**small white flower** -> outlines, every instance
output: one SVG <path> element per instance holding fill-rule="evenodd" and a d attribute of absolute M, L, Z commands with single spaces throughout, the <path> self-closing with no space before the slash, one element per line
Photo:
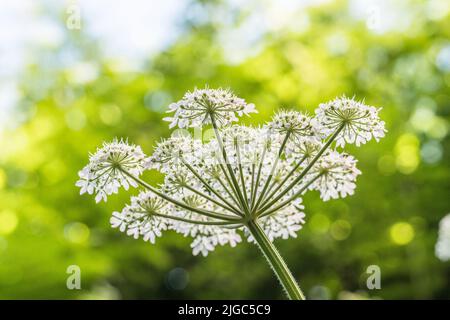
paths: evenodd
<path fill-rule="evenodd" d="M 443 217 L 439 224 L 439 234 L 435 249 L 436 256 L 442 261 L 446 261 L 450 260 L 450 214 L 447 214 L 447 215 Z"/>
<path fill-rule="evenodd" d="M 319 141 L 302 137 L 293 141 L 287 145 L 285 154 L 288 159 L 293 163 L 295 163 L 304 158 L 306 160 L 311 160 L 319 151 L 323 147 L 323 143 Z"/>
<path fill-rule="evenodd" d="M 213 116 L 218 126 L 224 126 L 236 121 L 238 116 L 247 115 L 250 113 L 256 112 L 254 104 L 248 104 L 242 99 L 232 94 L 230 90 L 204 88 L 206 89 L 197 89 L 192 92 L 187 92 L 180 101 L 169 105 L 169 112 L 174 112 L 174 115 L 163 119 L 170 122 L 170 128 L 177 126 L 180 128 L 194 127 L 198 127 L 211 122 L 211 116 Z"/>
<path fill-rule="evenodd" d="M 302 198 L 298 198 L 288 206 L 279 210 L 276 214 L 271 215 L 261 218 L 259 222 L 268 237 L 271 241 L 275 240 L 277 238 L 287 239 L 291 237 L 296 239 L 297 233 L 302 227 L 305 222 L 305 214 L 303 211 L 304 207 L 302 204 Z M 254 242 L 253 236 L 248 235 L 248 241 Z"/>
<path fill-rule="evenodd" d="M 327 103 L 320 104 L 316 111 L 315 121 L 320 129 L 322 134 L 326 137 L 335 132 L 338 128 L 343 127 L 336 140 L 336 145 L 344 147 L 346 143 L 353 143 L 359 146 L 365 143 L 373 138 L 377 141 L 384 136 L 386 131 L 384 121 L 381 121 L 378 114 L 381 109 L 366 105 L 344 96 L 336 99 Z"/>
<path fill-rule="evenodd" d="M 357 176 L 361 174 L 361 171 L 356 168 L 357 159 L 345 153 L 339 153 L 336 151 L 329 151 L 318 160 L 311 171 L 310 175 L 311 179 L 319 174 L 319 178 L 310 186 L 310 190 L 316 190 L 320 191 L 320 197 L 325 201 L 332 199 L 342 198 L 348 195 L 353 195 L 356 187 L 355 183 Z"/>
<path fill-rule="evenodd" d="M 201 252 L 204 257 L 218 245 L 224 245 L 228 244 L 233 247 L 238 243 L 241 242 L 241 238 L 234 227 L 233 229 L 215 225 L 204 225 L 203 223 L 213 222 L 217 220 L 177 207 L 174 211 L 173 215 L 199 223 L 184 222 L 182 221 L 171 221 L 172 229 L 181 234 L 187 237 L 192 237 L 193 241 L 191 245 L 194 256 Z M 186 190 L 182 190 L 184 191 L 172 193 L 172 196 L 183 201 L 191 207 L 219 211 L 220 209 L 214 204 L 201 198 L 201 197 Z"/>
<path fill-rule="evenodd" d="M 201 140 L 194 139 L 190 136 L 172 136 L 171 138 L 165 139 L 158 143 L 152 155 L 147 159 L 145 164 L 146 168 L 159 170 L 164 173 L 168 173 L 168 170 L 174 166 L 182 165 L 184 161 L 188 163 L 198 162 L 202 158 L 202 154 L 198 153 L 201 151 Z"/>
<path fill-rule="evenodd" d="M 173 209 L 172 206 L 165 201 L 157 197 L 150 192 L 142 192 L 137 196 L 131 198 L 131 204 L 126 206 L 121 212 L 114 212 L 110 220 L 111 226 L 114 228 L 119 228 L 120 232 L 125 232 L 136 239 L 142 236 L 144 240 L 155 244 L 156 237 L 161 237 L 163 230 L 167 230 L 170 226 L 170 221 L 164 218 L 162 218 L 157 214 L 163 214 L 170 215 Z"/>
<path fill-rule="evenodd" d="M 205 257 L 207 256 L 209 252 L 214 250 L 215 246 L 213 238 L 204 236 L 200 236 L 195 238 L 191 245 L 193 252 L 194 257 L 200 253 Z"/>
<path fill-rule="evenodd" d="M 90 155 L 88 165 L 83 168 L 79 173 L 80 179 L 76 182 L 76 186 L 80 187 L 80 194 L 87 193 L 96 195 L 95 199 L 97 203 L 102 200 L 106 201 L 108 195 L 118 192 L 119 187 L 122 186 L 128 191 L 130 185 L 136 187 L 137 183 L 123 172 L 123 169 L 135 176 L 140 176 L 144 169 L 144 161 L 146 157 L 139 146 L 131 145 L 121 140 L 115 140 L 110 143 L 104 143 L 102 148 L 99 148 L 94 154 Z"/>
<path fill-rule="evenodd" d="M 268 123 L 268 127 L 273 130 L 284 134 L 289 133 L 293 137 L 314 137 L 316 134 L 312 118 L 300 112 L 291 110 L 282 110 L 277 113 L 273 116 L 272 121 Z"/>

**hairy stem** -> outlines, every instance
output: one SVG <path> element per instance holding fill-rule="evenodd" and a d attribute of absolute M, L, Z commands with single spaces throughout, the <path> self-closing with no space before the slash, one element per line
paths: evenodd
<path fill-rule="evenodd" d="M 260 248 L 285 291 L 289 299 L 294 300 L 305 300 L 305 297 L 295 279 L 281 256 L 276 248 L 273 244 L 267 237 L 262 229 L 256 221 L 250 221 L 247 225 L 249 230 L 256 242 L 259 248 Z"/>

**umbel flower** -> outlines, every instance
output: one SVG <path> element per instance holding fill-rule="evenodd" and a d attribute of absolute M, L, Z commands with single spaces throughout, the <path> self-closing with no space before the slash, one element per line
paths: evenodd
<path fill-rule="evenodd" d="M 230 124 L 232 122 L 238 121 L 237 116 L 241 116 L 252 112 L 256 112 L 254 104 L 247 104 L 244 100 L 233 95 L 229 90 L 217 89 L 215 90 L 206 88 L 204 89 L 199 89 L 189 92 L 184 95 L 183 99 L 175 103 L 169 104 L 169 112 L 174 112 L 173 117 L 168 117 L 164 120 L 171 121 L 170 128 L 177 126 L 181 128 L 190 127 L 196 127 L 203 124 L 211 123 L 211 116 L 215 117 L 214 121 L 221 126 Z"/>
<path fill-rule="evenodd" d="M 135 176 L 139 176 L 143 172 L 144 168 L 143 162 L 146 157 L 139 146 L 132 145 L 120 140 L 115 139 L 110 143 L 104 143 L 102 148 L 98 149 L 96 153 L 89 156 L 90 163 L 79 172 L 80 180 L 77 181 L 76 186 L 81 187 L 80 194 L 87 193 L 91 194 L 96 193 L 95 201 L 98 202 L 102 200 L 106 201 L 108 195 L 118 192 L 118 187 L 123 186 L 127 191 L 130 185 L 137 187 L 136 181 L 122 171 L 125 170 Z"/>
<path fill-rule="evenodd" d="M 327 103 L 321 104 L 316 110 L 316 118 L 319 126 L 324 136 L 328 136 L 329 134 L 335 132 L 338 128 L 341 132 L 336 139 L 336 145 L 344 147 L 346 143 L 354 143 L 358 146 L 365 143 L 373 138 L 377 141 L 385 135 L 385 123 L 379 119 L 378 113 L 381 109 L 365 105 L 352 99 L 343 96 Z"/>
<path fill-rule="evenodd" d="M 110 221 L 112 226 L 129 235 L 153 243 L 166 231 L 171 230 L 193 239 L 191 245 L 193 254 L 206 256 L 218 246 L 229 245 L 233 247 L 245 239 L 258 245 L 290 299 L 305 299 L 302 291 L 272 242 L 278 238 L 284 239 L 295 238 L 305 222 L 304 206 L 301 198 L 306 191 L 317 190 L 324 201 L 345 197 L 354 193 L 356 186 L 356 177 L 362 173 L 356 168 L 357 159 L 335 148 L 350 143 L 359 145 L 373 139 L 377 140 L 385 134 L 384 123 L 378 117 L 378 109 L 347 98 L 341 98 L 319 106 L 314 117 L 292 110 L 285 110 L 275 114 L 271 121 L 260 127 L 245 126 L 234 124 L 238 117 L 255 111 L 254 106 L 235 96 L 228 90 L 206 88 L 188 93 L 180 101 L 170 105 L 168 110 L 175 115 L 166 119 L 172 127 L 186 128 L 211 124 L 215 137 L 205 142 L 192 137 L 189 133 L 173 135 L 157 144 L 152 155 L 148 158 L 139 147 L 117 140 L 106 144 L 90 157 L 88 165 L 79 172 L 80 179 L 77 183 L 83 193 L 95 194 L 97 202 L 118 191 L 122 185 L 126 190 L 129 185 L 142 187 L 142 191 L 136 196 L 119 212 L 114 212 Z M 165 175 L 163 183 L 157 186 L 145 182 L 140 176 L 146 170 L 158 170 Z"/>

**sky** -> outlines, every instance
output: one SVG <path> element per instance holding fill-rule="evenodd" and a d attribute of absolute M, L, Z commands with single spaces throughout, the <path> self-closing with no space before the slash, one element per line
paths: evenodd
<path fill-rule="evenodd" d="M 82 32 L 100 43 L 105 58 L 117 59 L 132 63 L 156 53 L 175 40 L 180 31 L 179 23 L 182 12 L 185 10 L 188 0 L 147 1 L 143 0 L 120 0 L 116 1 L 102 0 L 68 0 L 64 1 L 52 0 L 31 1 L 27 0 L 2 0 L 0 14 L 0 98 L 0 129 L 7 125 L 9 115 L 19 99 L 21 94 L 17 88 L 17 83 L 21 73 L 27 64 L 36 62 L 35 52 L 34 48 L 42 48 L 57 49 L 65 39 L 67 29 L 76 33 L 78 29 L 68 29 L 68 19 L 73 19 L 79 13 Z"/>

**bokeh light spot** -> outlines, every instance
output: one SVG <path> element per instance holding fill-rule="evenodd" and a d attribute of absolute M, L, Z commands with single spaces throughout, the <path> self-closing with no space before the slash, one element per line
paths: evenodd
<path fill-rule="evenodd" d="M 434 111 L 427 108 L 420 107 L 415 110 L 415 111 L 410 120 L 411 123 L 416 130 L 426 132 L 433 126 L 435 116 Z"/>
<path fill-rule="evenodd" d="M 326 38 L 326 46 L 328 51 L 333 55 L 338 55 L 345 54 L 348 50 L 349 46 L 349 42 L 345 34 L 340 33 L 336 33 L 331 35 Z"/>
<path fill-rule="evenodd" d="M 414 239 L 415 233 L 414 229 L 411 224 L 404 222 L 398 222 L 391 226 L 390 231 L 390 235 L 392 242 L 398 245 L 405 245 L 409 243 Z"/>
<path fill-rule="evenodd" d="M 153 111 L 158 112 L 162 112 L 166 111 L 167 106 L 171 103 L 172 98 L 170 94 L 164 91 L 153 91 L 155 92 L 150 92 L 145 95 L 144 99 L 144 103 L 147 108 Z"/>
<path fill-rule="evenodd" d="M 189 280 L 189 275 L 187 271 L 185 269 L 181 268 L 174 268 L 168 273 L 167 280 L 167 284 L 170 289 L 177 290 L 181 290 L 185 289 L 188 284 Z"/>
<path fill-rule="evenodd" d="M 433 138 L 440 139 L 444 138 L 447 135 L 448 131 L 447 121 L 440 117 L 435 117 L 434 121 L 432 126 L 428 132 L 428 135 Z"/>
<path fill-rule="evenodd" d="M 328 287 L 319 285 L 316 285 L 309 290 L 308 294 L 308 298 L 312 300 L 329 300 L 331 297 L 330 289 Z"/>
<path fill-rule="evenodd" d="M 441 70 L 445 72 L 449 72 L 450 70 L 450 45 L 447 45 L 440 50 L 436 57 L 436 61 L 435 62 L 437 67 Z"/>
<path fill-rule="evenodd" d="M 97 66 L 95 63 L 87 62 L 79 62 L 72 67 L 67 70 L 67 78 L 70 83 L 77 84 L 84 84 L 90 82 L 94 80 L 98 77 L 99 71 Z"/>
<path fill-rule="evenodd" d="M 388 176 L 394 174 L 396 170 L 396 160 L 393 156 L 389 155 L 385 155 L 381 157 L 380 157 L 377 164 L 378 167 L 378 171 L 382 174 Z"/>
<path fill-rule="evenodd" d="M 101 106 L 100 111 L 100 118 L 103 123 L 109 125 L 115 125 L 119 123 L 122 117 L 122 112 L 120 108 L 116 105 L 112 104 L 109 104 Z"/>
<path fill-rule="evenodd" d="M 338 220 L 334 222 L 333 222 L 330 229 L 330 233 L 331 235 L 334 239 L 339 241 L 344 240 L 348 238 L 351 232 L 351 225 L 348 221 L 344 220 Z"/>
<path fill-rule="evenodd" d="M 0 169 L 0 189 L 4 189 L 6 185 L 7 181 L 7 176 L 4 170 Z"/>
<path fill-rule="evenodd" d="M 64 228 L 64 235 L 67 240 L 73 243 L 80 244 L 86 243 L 88 241 L 90 234 L 90 230 L 85 224 L 78 222 L 74 222 L 67 224 Z"/>
<path fill-rule="evenodd" d="M 330 221 L 329 219 L 326 215 L 318 213 L 314 214 L 310 220 L 310 221 L 309 225 L 312 231 L 319 234 L 323 234 L 328 232 L 330 225 Z"/>
<path fill-rule="evenodd" d="M 3 235 L 8 235 L 12 233 L 16 228 L 18 224 L 19 220 L 17 216 L 14 212 L 6 210 L 7 211 L 4 211 L 0 212 L 0 234 Z"/>
<path fill-rule="evenodd" d="M 42 171 L 43 172 L 45 181 L 49 184 L 54 184 L 60 182 L 66 176 L 67 172 L 66 164 L 61 159 L 57 158 L 55 158 L 55 159 L 47 163 L 43 166 Z"/>
<path fill-rule="evenodd" d="M 404 174 L 410 174 L 414 172 L 417 168 L 420 163 L 419 152 L 420 143 L 418 139 L 415 135 L 407 133 L 400 136 L 397 141 L 395 148 L 396 160 L 397 169 Z"/>
<path fill-rule="evenodd" d="M 82 111 L 78 109 L 72 109 L 66 113 L 65 120 L 68 127 L 73 130 L 76 131 L 80 130 L 85 126 L 86 122 L 86 117 L 83 111 Z"/>
<path fill-rule="evenodd" d="M 0 253 L 1 253 L 7 250 L 8 246 L 8 242 L 5 238 L 1 237 L 0 238 Z"/>
<path fill-rule="evenodd" d="M 425 143 L 421 149 L 421 156 L 425 163 L 433 164 L 439 162 L 442 158 L 443 152 L 441 144 L 437 141 L 430 141 L 426 143 Z"/>

